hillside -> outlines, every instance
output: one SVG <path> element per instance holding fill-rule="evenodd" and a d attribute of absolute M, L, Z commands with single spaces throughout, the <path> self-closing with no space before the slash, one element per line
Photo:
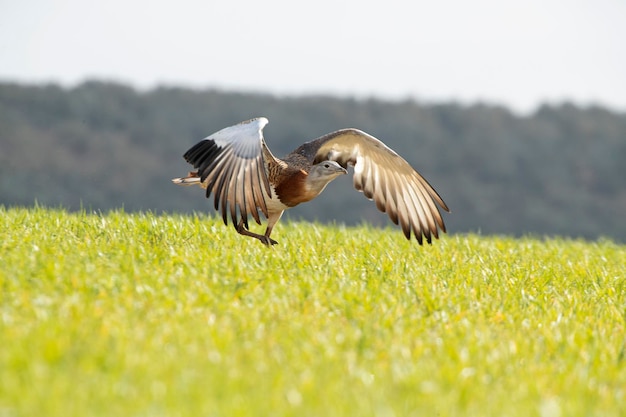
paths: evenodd
<path fill-rule="evenodd" d="M 53 85 L 37 86 L 0 83 L 0 204 L 8 206 L 41 204 L 75 209 L 105 210 L 122 207 L 127 211 L 144 210 L 188 213 L 213 211 L 200 191 L 172 186 L 169 179 L 186 173 L 188 169 L 181 156 L 192 144 L 219 129 L 254 116 L 266 116 L 271 120 L 265 131 L 267 141 L 276 155 L 283 155 L 303 142 L 342 127 L 357 127 L 380 138 L 409 161 L 438 190 L 453 211 L 445 219 L 451 232 L 473 231 L 488 234 L 533 234 L 596 238 L 606 236 L 626 242 L 626 186 L 626 115 L 597 107 L 582 108 L 571 105 L 543 106 L 530 116 L 518 116 L 501 107 L 485 105 L 427 104 L 411 101 L 396 102 L 315 96 L 291 97 L 236 93 L 213 90 L 197 91 L 168 87 L 141 92 L 128 86 L 101 82 L 88 82 L 70 89 Z M 352 190 L 351 180 L 344 177 L 332 183 L 318 200 L 290 211 L 291 218 L 317 219 L 324 222 L 387 224 L 386 216 L 378 212 L 373 204 Z"/>

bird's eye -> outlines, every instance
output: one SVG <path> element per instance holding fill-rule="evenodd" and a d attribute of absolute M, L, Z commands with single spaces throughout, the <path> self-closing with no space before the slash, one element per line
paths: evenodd
<path fill-rule="evenodd" d="M 327 163 L 323 166 L 326 168 L 329 168 L 330 166 L 331 165 Z"/>

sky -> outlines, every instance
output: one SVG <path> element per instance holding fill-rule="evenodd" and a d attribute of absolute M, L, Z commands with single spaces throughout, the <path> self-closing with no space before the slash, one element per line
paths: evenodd
<path fill-rule="evenodd" d="M 600 105 L 626 112 L 626 0 L 535 0 L 513 1 L 491 0 L 403 0 L 318 0 L 311 2 L 280 0 L 253 1 L 141 0 L 0 0 L 0 80 L 27 83 L 56 82 L 69 87 L 89 79 L 119 81 L 144 90 L 161 85 L 273 93 L 280 95 L 323 94 L 360 98 L 373 97 L 396 100 L 415 99 L 425 103 L 457 101 L 467 104 L 478 102 L 506 106 L 519 113 L 529 113 L 542 103 L 570 101 L 580 105 Z"/>

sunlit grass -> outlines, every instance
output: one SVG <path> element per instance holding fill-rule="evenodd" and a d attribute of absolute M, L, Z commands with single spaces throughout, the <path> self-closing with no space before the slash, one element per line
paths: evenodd
<path fill-rule="evenodd" d="M 123 416 L 408 416 L 412 415 L 617 416 L 626 414 L 625 322 L 626 318 L 626 247 L 607 240 L 588 242 L 572 240 L 451 235 L 423 248 L 404 239 L 400 231 L 282 222 L 272 235 L 280 244 L 270 249 L 206 216 L 163 216 L 115 212 L 99 215 L 48 209 L 0 209 L 0 416 Z"/>

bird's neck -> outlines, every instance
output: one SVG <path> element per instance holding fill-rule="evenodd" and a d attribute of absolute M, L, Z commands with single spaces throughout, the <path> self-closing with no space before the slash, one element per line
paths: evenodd
<path fill-rule="evenodd" d="M 312 195 L 310 199 L 314 198 L 319 195 L 332 180 L 337 177 L 328 178 L 330 177 L 314 177 L 310 175 L 306 177 L 304 183 L 304 187 L 307 194 Z"/>

